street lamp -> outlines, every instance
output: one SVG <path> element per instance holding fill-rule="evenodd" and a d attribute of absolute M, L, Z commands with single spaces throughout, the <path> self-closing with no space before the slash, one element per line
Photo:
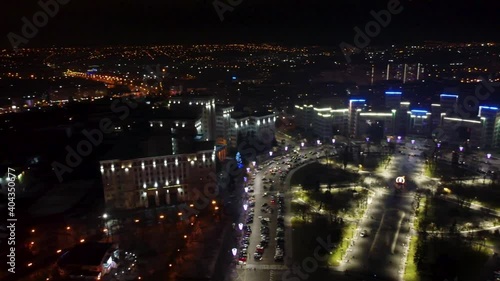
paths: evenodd
<path fill-rule="evenodd" d="M 247 192 L 248 194 L 248 187 L 246 187 L 244 189 L 246 194 Z"/>
<path fill-rule="evenodd" d="M 245 211 L 247 210 L 248 206 L 247 204 L 244 204 L 243 207 Z"/>
<path fill-rule="evenodd" d="M 269 151 L 269 155 L 270 157 L 274 154 L 273 153 L 272 151 Z"/>
<path fill-rule="evenodd" d="M 397 138 L 398 140 L 402 140 L 400 139 L 403 137 L 399 136 Z"/>
<path fill-rule="evenodd" d="M 248 166 L 246 169 L 247 173 L 251 172 L 250 171 L 250 168 Z"/>
<path fill-rule="evenodd" d="M 460 152 L 463 152 L 464 147 L 462 146 L 459 147 Z"/>
<path fill-rule="evenodd" d="M 415 140 L 412 139 L 411 142 L 413 144 L 415 144 Z"/>
<path fill-rule="evenodd" d="M 232 253 L 234 257 L 235 257 L 237 253 L 237 249 L 236 248 L 232 248 Z"/>
<path fill-rule="evenodd" d="M 366 137 L 366 142 L 369 142 L 370 138 L 368 137 Z"/>
<path fill-rule="evenodd" d="M 489 153 L 486 155 L 488 160 L 489 159 L 490 159 L 492 155 Z"/>
<path fill-rule="evenodd" d="M 285 151 L 288 151 L 288 146 L 285 146 Z"/>
<path fill-rule="evenodd" d="M 239 223 L 238 226 L 239 230 L 242 230 L 243 228 L 243 223 Z"/>
<path fill-rule="evenodd" d="M 301 142 L 301 146 L 303 149 L 304 145 L 304 142 Z"/>
<path fill-rule="evenodd" d="M 332 140 L 332 144 L 335 144 L 336 140 L 334 137 Z"/>
<path fill-rule="evenodd" d="M 321 144 L 320 140 L 317 140 L 317 145 L 320 145 Z"/>
<path fill-rule="evenodd" d="M 441 144 L 442 143 L 437 143 L 437 147 L 440 148 Z"/>
<path fill-rule="evenodd" d="M 389 137 L 388 136 L 387 141 L 389 144 L 391 139 Z"/>
<path fill-rule="evenodd" d="M 256 166 L 256 161 L 252 161 L 252 165 L 255 166 Z"/>

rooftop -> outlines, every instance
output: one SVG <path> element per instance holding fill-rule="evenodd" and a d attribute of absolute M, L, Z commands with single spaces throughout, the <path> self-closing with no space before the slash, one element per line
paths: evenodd
<path fill-rule="evenodd" d="M 205 150 L 213 150 L 214 146 L 214 141 L 197 141 L 195 136 L 180 136 L 168 134 L 160 135 L 146 133 L 139 135 L 130 135 L 122 138 L 101 160 L 111 160 L 118 159 L 123 160 L 171 155 L 176 154 L 187 154 Z M 175 152 L 172 146 L 172 140 L 176 140 L 177 147 Z"/>

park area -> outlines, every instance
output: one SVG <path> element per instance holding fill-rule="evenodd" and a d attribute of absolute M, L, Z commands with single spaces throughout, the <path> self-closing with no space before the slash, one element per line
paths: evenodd
<path fill-rule="evenodd" d="M 499 239 L 485 239 L 492 236 L 489 231 L 477 231 L 482 228 L 497 220 L 495 217 L 486 215 L 480 211 L 473 210 L 466 206 L 450 202 L 439 196 L 422 198 L 421 207 L 418 211 L 415 223 L 420 235 L 412 237 L 405 274 L 405 280 L 456 280 L 477 280 L 478 274 L 484 266 L 493 253 L 490 243 L 495 244 Z"/>
<path fill-rule="evenodd" d="M 293 216 L 292 220 L 293 234 L 293 256 L 295 260 L 302 260 L 313 255 L 316 248 L 319 244 L 317 239 L 328 240 L 336 245 L 333 249 L 320 251 L 320 255 L 327 255 L 328 259 L 319 262 L 321 266 L 337 265 L 348 246 L 353 234 L 353 225 L 363 214 L 367 206 L 368 191 L 360 187 L 352 187 L 350 182 L 357 181 L 359 175 L 315 163 L 304 167 L 292 176 L 292 188 L 293 192 L 292 207 Z M 303 187 L 298 187 L 299 183 Z"/>

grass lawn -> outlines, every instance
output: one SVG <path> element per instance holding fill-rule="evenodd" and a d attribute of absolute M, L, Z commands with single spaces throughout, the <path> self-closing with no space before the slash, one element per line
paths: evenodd
<path fill-rule="evenodd" d="M 327 227 L 323 224 L 315 223 L 308 223 L 297 220 L 292 221 L 293 232 L 292 236 L 293 250 L 293 255 L 294 261 L 301 263 L 306 258 L 314 256 L 314 250 L 320 245 L 317 240 L 319 238 L 326 241 L 328 236 L 330 236 L 330 240 L 334 243 L 338 243 L 340 236 L 340 230 Z M 324 256 L 327 252 L 321 249 L 319 254 Z M 326 265 L 326 260 L 324 265 L 318 260 L 319 266 Z"/>
<path fill-rule="evenodd" d="M 500 200 L 497 199 L 500 198 L 500 190 L 498 186 L 484 185 L 481 184 L 481 180 L 478 180 L 477 186 L 457 185 L 449 187 L 452 191 L 452 194 L 459 194 L 462 198 L 466 198 L 476 203 L 493 209 L 500 210 Z"/>
<path fill-rule="evenodd" d="M 343 227 L 341 237 L 339 237 L 339 241 L 341 241 L 338 245 L 338 247 L 334 249 L 334 250 L 329 260 L 329 265 L 336 266 L 340 265 L 340 263 L 354 235 L 355 231 L 355 225 L 353 224 L 347 224 Z"/>
<path fill-rule="evenodd" d="M 417 248 L 418 236 L 413 236 L 415 237 L 412 237 L 410 242 L 408 255 L 407 258 L 407 263 L 405 267 L 404 278 L 402 278 L 406 281 L 420 281 L 420 276 L 415 263 L 414 258 Z"/>
<path fill-rule="evenodd" d="M 486 240 L 486 246 L 489 247 L 493 247 L 497 249 L 497 250 L 500 249 L 500 237 L 488 237 Z"/>
<path fill-rule="evenodd" d="M 330 183 L 335 184 L 346 183 L 350 183 L 357 182 L 359 178 L 358 174 L 351 173 L 345 170 L 338 168 L 334 168 L 318 163 L 312 163 L 305 166 L 296 171 L 293 175 L 290 182 L 292 186 L 301 184 L 304 189 L 309 189 L 313 188 L 318 181 L 322 184 L 326 184 Z"/>
<path fill-rule="evenodd" d="M 442 198 L 434 197 L 429 199 L 430 206 L 427 213 L 428 217 L 428 221 L 433 223 L 437 229 L 443 229 L 448 230 L 451 225 L 455 222 L 459 225 L 470 223 L 473 229 L 480 227 L 480 223 L 487 221 L 495 222 L 497 219 L 493 216 L 477 210 L 473 210 L 466 207 L 461 207 L 457 204 L 443 200 Z"/>

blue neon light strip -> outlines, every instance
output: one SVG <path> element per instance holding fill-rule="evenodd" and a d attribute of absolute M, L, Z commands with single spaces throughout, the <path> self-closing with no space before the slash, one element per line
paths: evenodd
<path fill-rule="evenodd" d="M 385 92 L 386 95 L 402 95 L 402 92 L 393 92 L 387 91 L 389 92 Z"/>
<path fill-rule="evenodd" d="M 350 102 L 364 102 L 367 100 L 361 99 L 351 99 Z"/>
<path fill-rule="evenodd" d="M 441 94 L 440 97 L 449 97 L 458 98 L 458 95 L 446 94 Z"/>
<path fill-rule="evenodd" d="M 424 110 L 411 110 L 411 112 L 427 113 L 429 112 L 425 110 Z"/>
<path fill-rule="evenodd" d="M 499 108 L 497 107 L 481 106 L 479 107 L 482 109 L 495 110 L 499 110 Z"/>

